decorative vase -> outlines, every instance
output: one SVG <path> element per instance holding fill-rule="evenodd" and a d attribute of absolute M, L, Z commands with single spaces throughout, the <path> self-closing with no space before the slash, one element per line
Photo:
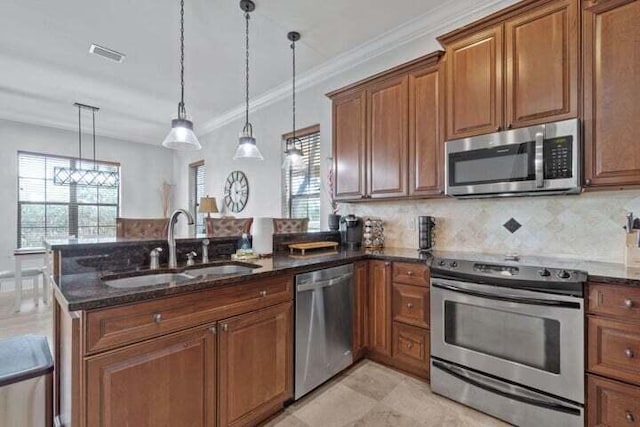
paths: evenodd
<path fill-rule="evenodd" d="M 338 231 L 340 227 L 340 221 L 341 215 L 337 214 L 329 214 L 328 217 L 328 226 L 329 230 L 334 231 Z"/>

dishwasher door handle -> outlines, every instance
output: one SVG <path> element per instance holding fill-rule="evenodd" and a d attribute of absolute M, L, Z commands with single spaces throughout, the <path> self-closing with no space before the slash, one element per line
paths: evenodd
<path fill-rule="evenodd" d="M 298 284 L 296 288 L 297 292 L 301 292 L 310 291 L 323 288 L 330 287 L 341 282 L 349 280 L 353 277 L 353 273 L 348 273 L 343 275 L 326 280 L 304 283 Z"/>

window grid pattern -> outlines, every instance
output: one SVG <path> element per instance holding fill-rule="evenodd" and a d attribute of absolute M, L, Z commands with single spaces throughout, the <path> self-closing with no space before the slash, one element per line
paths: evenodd
<path fill-rule="evenodd" d="M 76 185 L 56 185 L 53 180 L 55 167 L 96 168 L 100 170 L 120 172 L 119 166 L 112 163 L 85 161 L 62 157 L 34 153 L 18 152 L 18 212 L 17 247 L 41 247 L 44 241 L 50 239 L 65 238 L 72 236 L 83 238 L 116 236 L 116 219 L 119 214 L 119 187 L 100 187 Z"/>
<path fill-rule="evenodd" d="M 204 163 L 199 163 L 190 166 L 190 174 L 191 182 L 190 186 L 191 192 L 191 211 L 195 220 L 196 233 L 206 233 L 205 219 L 206 215 L 198 212 L 199 208 L 200 200 L 202 197 L 206 197 L 205 192 L 206 170 Z"/>
<path fill-rule="evenodd" d="M 289 218 L 309 218 L 309 231 L 315 231 L 320 230 L 320 196 L 321 192 L 320 157 L 320 131 L 305 134 L 297 135 L 303 154 L 302 167 L 298 169 L 288 168 L 283 171 L 283 211 L 285 216 Z"/>

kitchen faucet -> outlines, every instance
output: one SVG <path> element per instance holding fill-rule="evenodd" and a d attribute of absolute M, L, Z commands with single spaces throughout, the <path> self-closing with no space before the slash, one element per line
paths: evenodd
<path fill-rule="evenodd" d="M 178 209 L 173 212 L 171 216 L 169 221 L 168 234 L 168 238 L 167 238 L 169 250 L 169 269 L 173 269 L 177 268 L 175 233 L 174 229 L 178 219 L 179 215 L 182 213 L 187 217 L 189 226 L 194 224 L 194 220 L 191 214 L 187 211 L 183 209 Z"/>

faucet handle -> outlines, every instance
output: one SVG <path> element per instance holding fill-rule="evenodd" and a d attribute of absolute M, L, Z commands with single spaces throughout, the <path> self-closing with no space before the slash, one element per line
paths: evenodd
<path fill-rule="evenodd" d="M 210 241 L 209 239 L 205 239 L 202 241 L 202 245 L 204 246 L 208 246 L 210 245 Z"/>
<path fill-rule="evenodd" d="M 153 249 L 150 253 L 150 269 L 155 270 L 160 268 L 159 260 L 160 254 L 163 250 L 161 247 L 158 247 Z"/>
<path fill-rule="evenodd" d="M 198 256 L 196 255 L 198 254 L 194 251 L 187 253 L 188 260 L 187 261 L 187 266 L 191 266 L 194 265 L 194 257 Z"/>
<path fill-rule="evenodd" d="M 156 247 L 158 248 L 154 248 L 151 252 L 151 256 L 159 256 L 160 253 L 164 251 L 163 250 L 162 247 Z"/>

